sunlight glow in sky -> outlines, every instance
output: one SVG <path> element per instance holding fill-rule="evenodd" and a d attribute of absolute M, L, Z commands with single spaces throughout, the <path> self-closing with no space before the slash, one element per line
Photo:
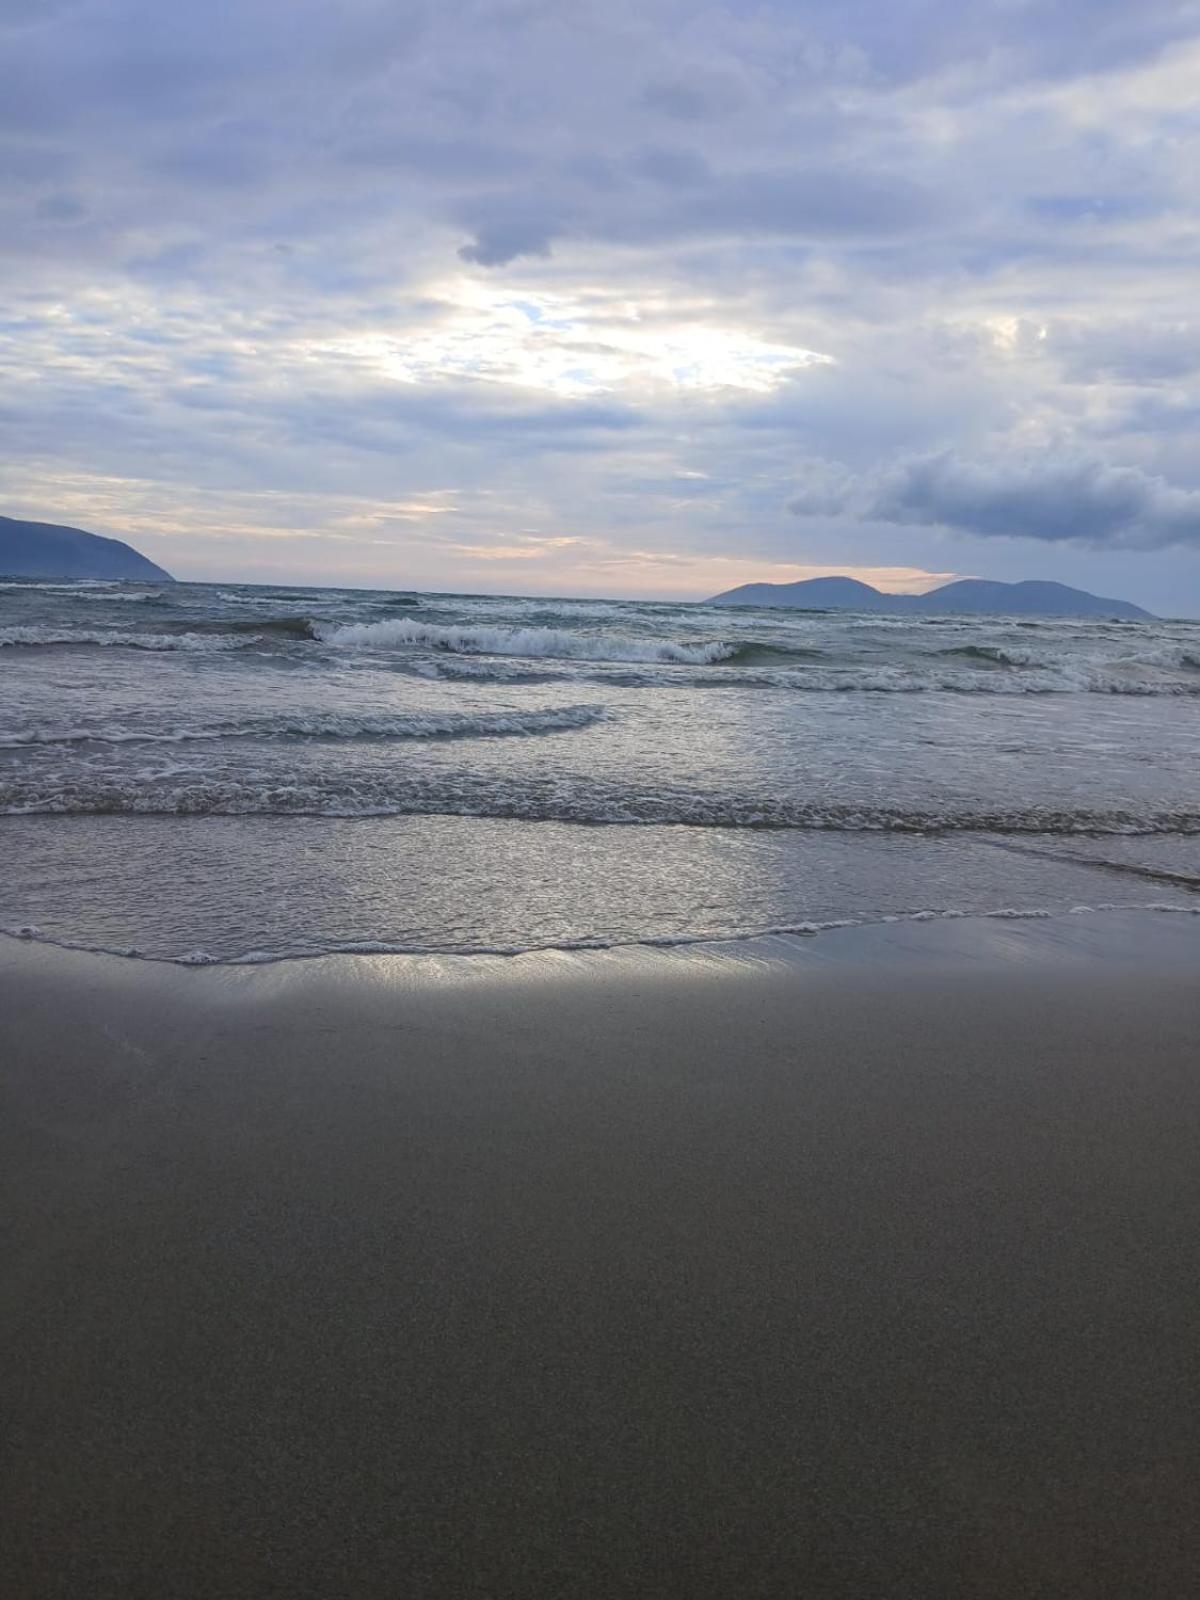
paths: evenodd
<path fill-rule="evenodd" d="M 343 358 L 373 366 L 381 375 L 419 386 L 445 378 L 479 379 L 569 398 L 600 394 L 730 390 L 768 394 L 786 384 L 804 367 L 829 363 L 832 358 L 810 350 L 766 342 L 743 329 L 705 322 L 702 314 L 661 306 L 651 320 L 644 320 L 636 303 L 610 303 L 597 291 L 572 300 L 542 293 L 515 297 L 474 282 L 453 279 L 428 285 L 429 300 L 439 308 L 424 330 L 362 334 L 349 341 L 310 346 L 307 353 L 317 360 Z"/>

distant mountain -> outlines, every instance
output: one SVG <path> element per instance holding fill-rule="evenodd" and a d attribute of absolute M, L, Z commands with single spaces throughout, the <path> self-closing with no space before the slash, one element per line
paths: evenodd
<path fill-rule="evenodd" d="M 953 582 L 923 596 L 916 596 L 914 609 L 924 612 L 998 612 L 1012 614 L 1102 616 L 1132 619 L 1149 618 L 1151 614 L 1130 602 L 1102 597 L 1055 582 L 1030 580 L 1012 583 L 967 579 Z"/>
<path fill-rule="evenodd" d="M 138 579 L 150 582 L 174 582 L 169 574 L 125 543 L 67 526 L 16 520 L 0 516 L 0 576 L 57 579 Z"/>
<path fill-rule="evenodd" d="M 1104 598 L 1057 583 L 1033 581 L 1010 583 L 973 579 L 957 580 L 923 595 L 887 594 L 848 576 L 811 579 L 789 584 L 750 583 L 713 597 L 708 604 L 813 609 L 841 609 L 908 614 L 973 613 L 1061 616 L 1098 616 L 1128 619 L 1149 618 L 1151 614 L 1129 602 Z"/>
<path fill-rule="evenodd" d="M 817 578 L 789 584 L 758 583 L 745 585 L 714 597 L 709 604 L 749 605 L 817 609 L 839 608 L 858 610 L 892 610 L 895 597 L 884 593 L 861 581 L 845 576 Z"/>

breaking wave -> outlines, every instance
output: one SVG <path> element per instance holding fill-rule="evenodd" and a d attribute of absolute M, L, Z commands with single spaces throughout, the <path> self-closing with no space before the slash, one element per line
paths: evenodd
<path fill-rule="evenodd" d="M 543 628 L 455 627 L 418 622 L 406 618 L 367 623 L 316 626 L 316 636 L 324 642 L 342 647 L 373 649 L 424 648 L 459 654 L 597 661 L 657 662 L 700 665 L 735 659 L 740 647 L 725 641 L 683 643 L 657 638 L 641 638 L 630 635 L 600 635 Z"/>
<path fill-rule="evenodd" d="M 589 628 L 420 621 L 409 615 L 362 622 L 325 622 L 309 612 L 200 618 L 133 631 L 115 620 L 107 629 L 54 624 L 0 627 L 0 648 L 116 648 L 131 651 L 201 653 L 244 651 L 279 662 L 327 668 L 332 661 L 435 678 L 518 684 L 568 680 L 651 688 L 767 689 L 806 694 L 1104 695 L 1147 697 L 1200 696 L 1200 652 L 1185 638 L 1115 652 L 1104 645 L 1055 642 L 1030 650 L 1013 643 L 967 642 L 930 650 L 909 639 L 863 645 L 853 627 L 816 645 L 778 636 L 679 637 Z M 159 596 L 141 590 L 112 596 L 158 603 Z M 383 605 L 400 604 L 406 596 L 384 597 Z"/>

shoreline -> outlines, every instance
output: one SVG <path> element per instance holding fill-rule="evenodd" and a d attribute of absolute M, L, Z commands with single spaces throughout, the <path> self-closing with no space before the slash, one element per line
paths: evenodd
<path fill-rule="evenodd" d="M 746 947 L 770 946 L 778 959 L 787 960 L 800 948 L 796 943 L 834 934 L 871 936 L 871 931 L 946 923 L 972 926 L 994 922 L 1037 923 L 1116 918 L 1117 937 L 1110 947 L 1115 957 L 1127 952 L 1123 931 L 1126 920 L 1165 917 L 1200 917 L 1199 899 L 1193 904 L 1164 902 L 1133 903 L 1101 902 L 1054 909 L 1006 906 L 990 910 L 925 909 L 908 912 L 808 921 L 731 932 L 649 935 L 642 938 L 565 940 L 541 945 L 443 947 L 393 944 L 370 940 L 318 949 L 252 950 L 233 956 L 213 955 L 201 949 L 186 955 L 155 954 L 136 947 L 120 948 L 55 937 L 34 924 L 0 926 L 0 945 L 17 944 L 101 958 L 186 968 L 235 968 L 336 960 L 342 958 L 424 960 L 509 960 L 557 955 L 603 955 L 610 952 L 668 951 L 735 954 Z M 1161 875 L 1173 887 L 1193 889 L 1198 880 L 1181 875 Z"/>
<path fill-rule="evenodd" d="M 672 1597 L 1113 1596 L 1187 1593 L 1200 1555 L 1195 1221 L 1200 1212 L 1200 921 L 1131 911 L 1121 916 L 902 923 L 722 946 L 491 956 L 360 956 L 198 969 L 0 941 L 0 1183 L 3 1187 L 4 1522 L 0 1566 L 14 1596 L 189 1600 L 247 1596 Z"/>

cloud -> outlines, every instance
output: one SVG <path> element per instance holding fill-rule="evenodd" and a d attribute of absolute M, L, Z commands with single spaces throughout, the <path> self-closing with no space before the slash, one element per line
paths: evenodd
<path fill-rule="evenodd" d="M 473 241 L 459 248 L 458 255 L 462 261 L 486 267 L 505 266 L 522 257 L 548 257 L 551 252 L 551 242 L 561 228 L 550 220 L 513 215 L 485 223 L 478 227 Z"/>
<path fill-rule="evenodd" d="M 453 489 L 461 543 L 578 536 L 661 557 L 662 570 L 737 549 L 746 562 L 942 567 L 952 526 L 996 576 L 1027 576 L 996 531 L 1041 539 L 1040 561 L 1070 582 L 1074 545 L 1140 551 L 1148 585 L 1200 595 L 1192 522 L 1200 350 L 1191 259 L 1200 222 L 1199 19 L 1176 1 L 814 0 L 805 6 L 693 0 L 343 0 L 246 0 L 190 9 L 153 0 L 0 0 L 0 479 L 30 512 L 87 523 L 87 485 L 117 533 L 121 498 L 202 551 L 222 518 L 285 547 L 276 522 L 294 502 L 305 527 L 295 576 L 316 568 L 321 525 L 342 553 L 374 503 L 406 506 Z M 442 587 L 473 573 L 442 540 Z M 250 532 L 219 545 L 223 563 L 250 558 Z M 561 546 L 560 590 L 583 546 Z"/>
<path fill-rule="evenodd" d="M 863 515 L 873 520 L 911 526 L 939 526 L 983 537 L 1023 538 L 1049 542 L 1073 542 L 1099 548 L 1155 549 L 1173 545 L 1200 544 L 1200 491 L 1182 490 L 1137 468 L 1111 466 L 1098 459 L 971 461 L 946 452 L 904 462 L 884 473 L 861 501 Z M 853 504 L 854 490 L 844 485 L 826 501 L 825 509 Z"/>
<path fill-rule="evenodd" d="M 714 176 L 698 160 L 689 166 L 681 158 L 670 177 L 660 163 L 657 176 L 674 193 L 645 200 L 625 193 L 600 190 L 569 203 L 549 200 L 546 214 L 530 213 L 524 200 L 513 199 L 512 210 L 473 227 L 474 238 L 458 249 L 459 260 L 485 267 L 504 267 L 521 258 L 549 258 L 555 241 L 597 242 L 636 246 L 709 240 L 881 241 L 922 230 L 945 214 L 949 202 L 928 188 L 896 174 L 832 167 L 795 170 L 734 171 Z"/>
<path fill-rule="evenodd" d="M 682 122 L 704 122 L 721 117 L 737 109 L 743 100 L 744 91 L 732 76 L 717 71 L 689 78 L 665 78 L 647 84 L 640 97 L 641 105 L 670 119 Z"/>
<path fill-rule="evenodd" d="M 1023 337 L 1035 346 L 1039 341 L 1045 354 L 1060 361 L 1069 379 L 1090 384 L 1106 380 L 1149 387 L 1159 380 L 1176 380 L 1200 371 L 1200 323 L 1187 317 L 1169 321 L 1148 317 L 1135 320 L 1119 317 L 1101 323 L 1057 318 L 1044 328 L 1025 327 Z"/>

